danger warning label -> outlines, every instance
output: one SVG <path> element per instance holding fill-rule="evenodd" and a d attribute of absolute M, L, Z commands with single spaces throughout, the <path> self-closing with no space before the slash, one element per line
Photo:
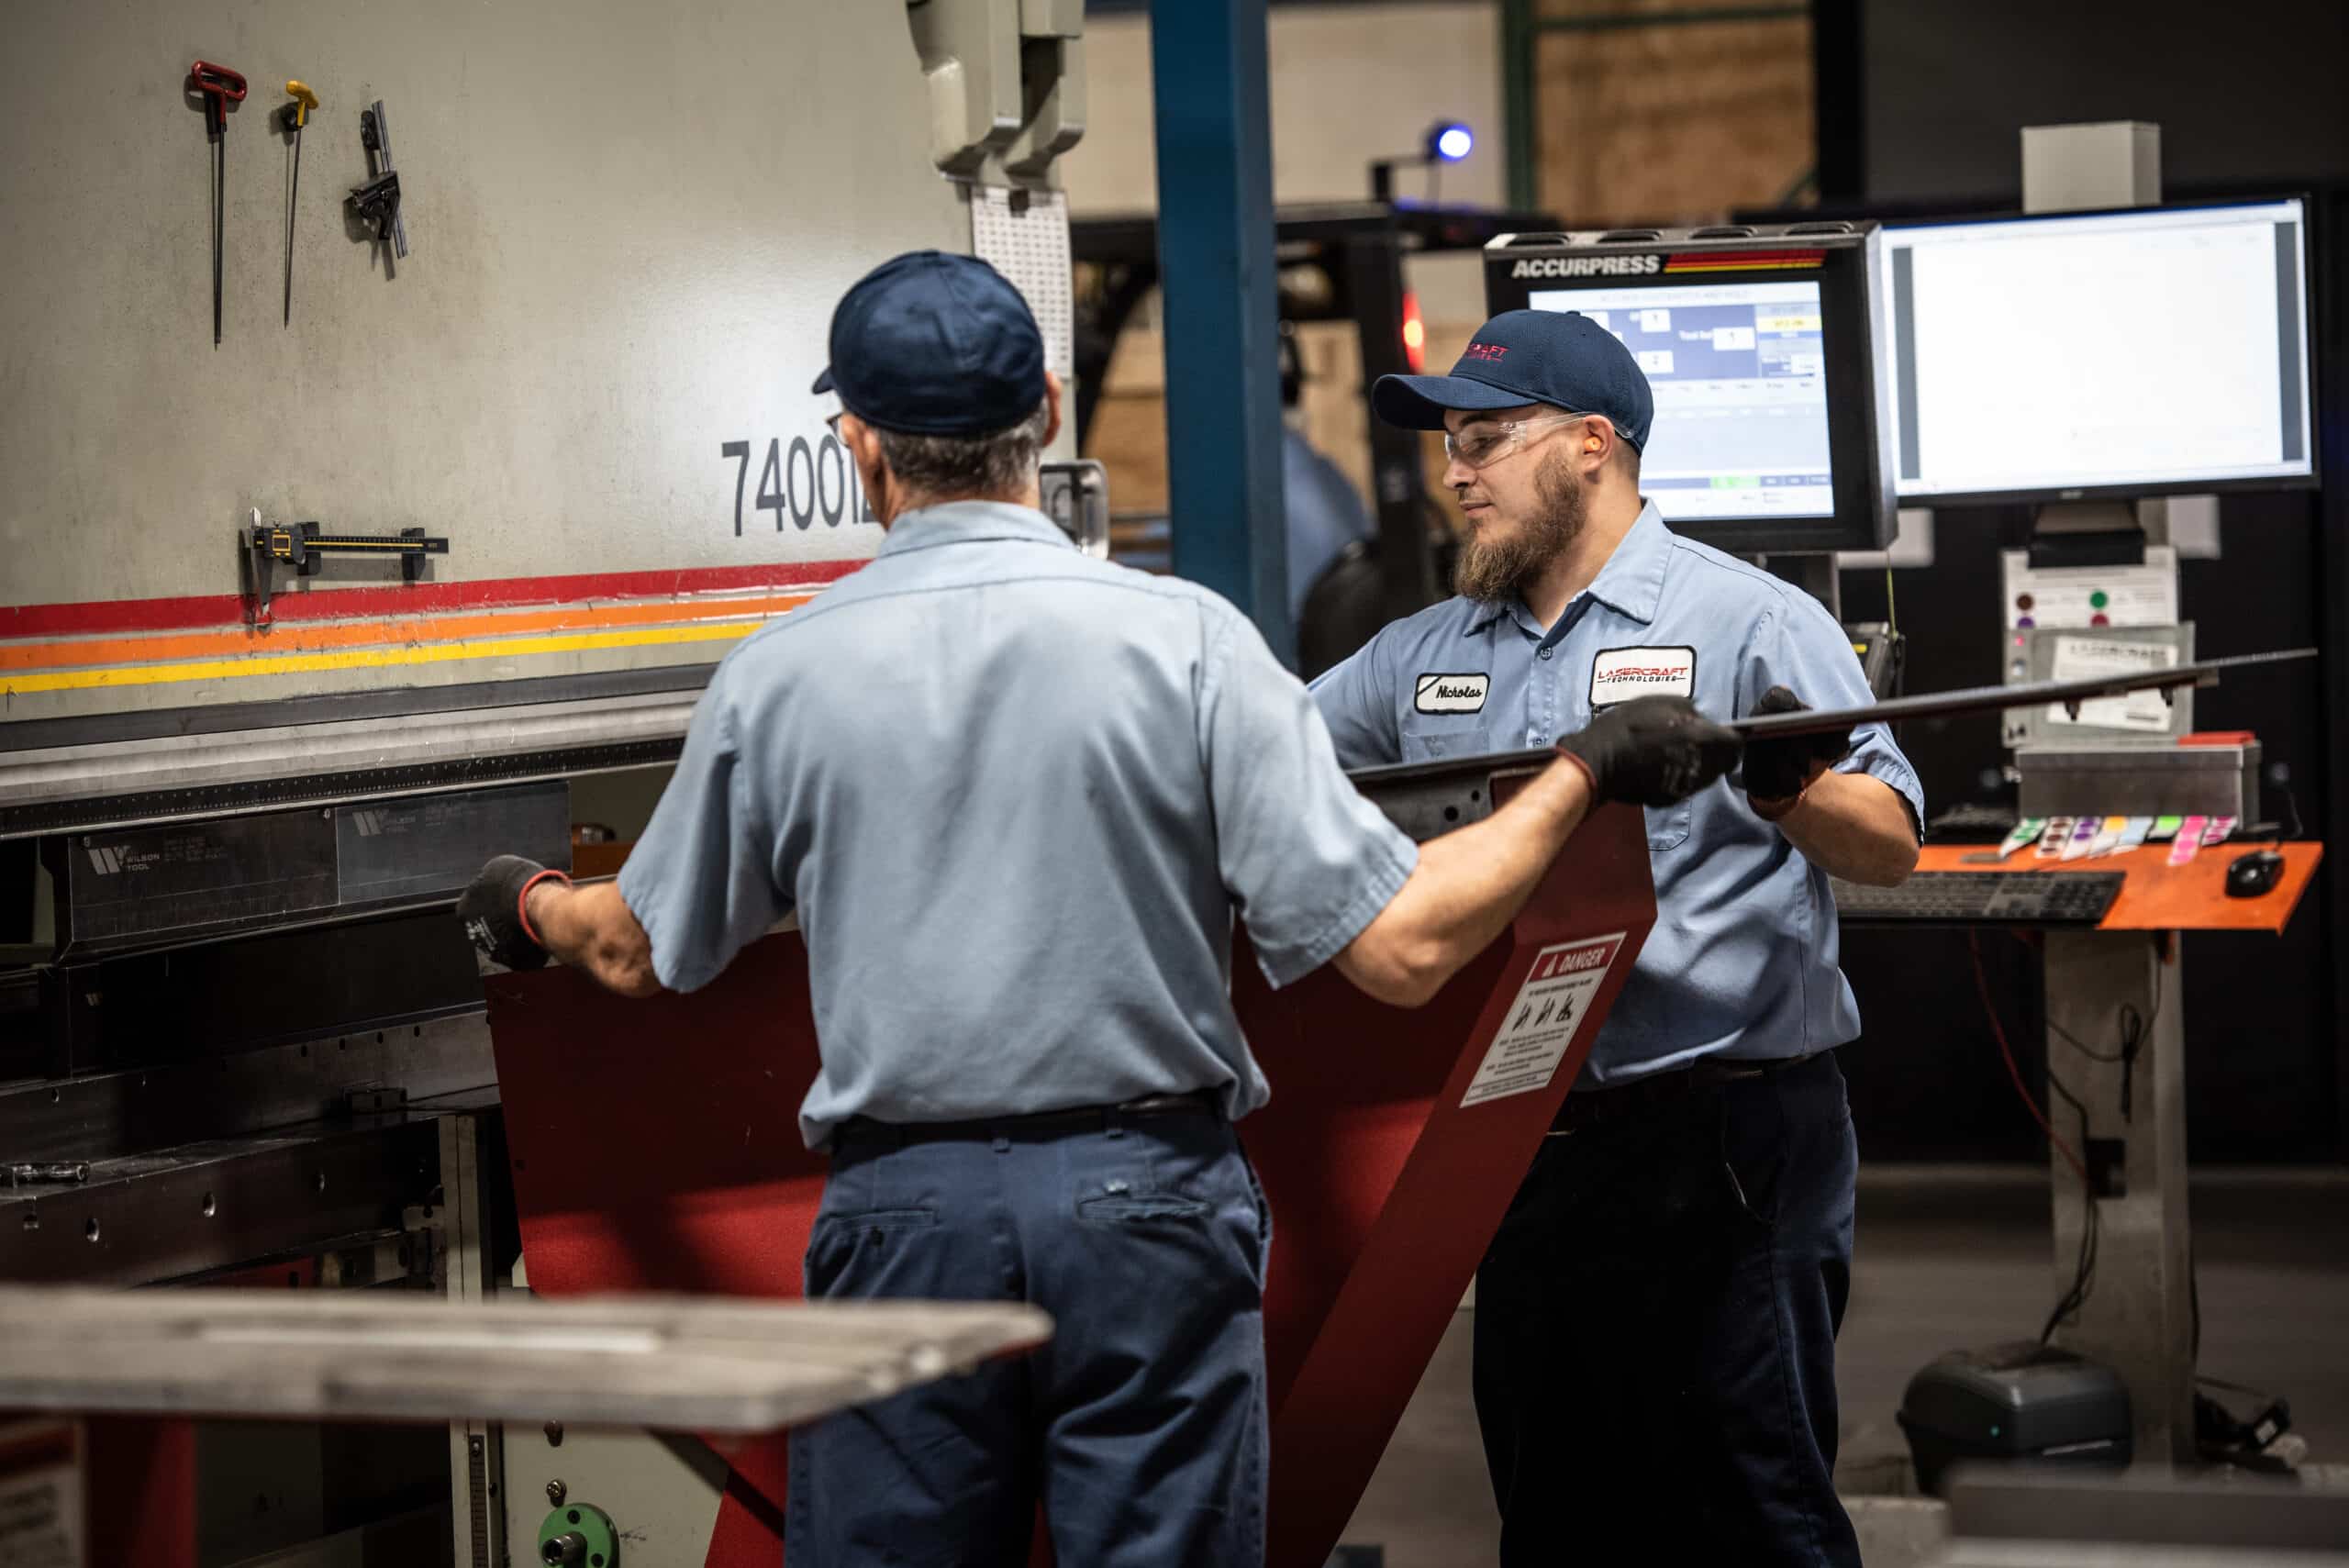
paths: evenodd
<path fill-rule="evenodd" d="M 1461 1103 L 1463 1107 L 1548 1087 L 1575 1040 L 1594 996 L 1622 948 L 1627 933 L 1619 932 L 1541 950 Z"/>
<path fill-rule="evenodd" d="M 74 1422 L 40 1420 L 17 1423 L 0 1422 L 0 1564 L 7 1568 L 86 1568 L 84 1505 L 80 1428 Z"/>

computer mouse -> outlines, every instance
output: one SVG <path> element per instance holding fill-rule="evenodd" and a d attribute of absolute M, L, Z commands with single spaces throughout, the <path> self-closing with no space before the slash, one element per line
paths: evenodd
<path fill-rule="evenodd" d="M 2247 898 L 2260 896 L 2273 890 L 2279 879 L 2285 864 L 2283 857 L 2273 850 L 2263 849 L 2239 855 L 2229 864 L 2225 879 L 2225 891 L 2229 897 Z"/>

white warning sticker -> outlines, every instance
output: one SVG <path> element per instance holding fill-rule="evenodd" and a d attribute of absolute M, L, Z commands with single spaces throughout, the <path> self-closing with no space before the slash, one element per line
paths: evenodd
<path fill-rule="evenodd" d="M 0 1563 L 11 1568 L 85 1568 L 87 1561 L 80 1427 L 70 1421 L 39 1420 L 13 1424 L 0 1422 Z"/>
<path fill-rule="evenodd" d="M 1575 1039 L 1595 994 L 1622 949 L 1627 933 L 1619 932 L 1541 950 L 1461 1103 L 1463 1107 L 1548 1087 Z"/>

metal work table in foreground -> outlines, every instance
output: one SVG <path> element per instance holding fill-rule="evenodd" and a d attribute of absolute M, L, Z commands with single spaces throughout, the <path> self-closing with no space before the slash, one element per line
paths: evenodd
<path fill-rule="evenodd" d="M 403 1293 L 177 1291 L 124 1293 L 77 1288 L 0 1287 L 0 1411 L 276 1418 L 362 1421 L 548 1420 L 685 1431 L 756 1433 L 800 1424 L 1047 1342 L 1052 1325 L 1043 1311 L 1020 1304 L 758 1302 L 654 1296 L 501 1299 L 465 1306 Z"/>

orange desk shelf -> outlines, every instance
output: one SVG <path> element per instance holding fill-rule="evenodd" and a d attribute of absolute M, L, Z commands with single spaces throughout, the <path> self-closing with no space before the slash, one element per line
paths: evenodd
<path fill-rule="evenodd" d="M 2323 846 L 2317 842 L 2288 842 L 2274 845 L 2231 840 L 2203 848 L 2192 862 L 2179 868 L 2168 865 L 2169 845 L 2152 845 L 2099 859 L 2062 862 L 2036 858 L 2029 847 L 2001 861 L 1969 858 L 1988 854 L 1987 847 L 1973 845 L 1926 846 L 1920 852 L 1916 874 L 1993 871 L 2040 872 L 2054 875 L 2074 871 L 2123 871 L 2128 880 L 2097 929 L 2107 931 L 2199 930 L 2252 930 L 2279 934 L 2288 923 L 2322 859 Z M 2287 862 L 2275 888 L 2254 898 L 2230 898 L 2223 888 L 2227 866 L 2239 855 L 2262 847 L 2277 849 Z"/>

